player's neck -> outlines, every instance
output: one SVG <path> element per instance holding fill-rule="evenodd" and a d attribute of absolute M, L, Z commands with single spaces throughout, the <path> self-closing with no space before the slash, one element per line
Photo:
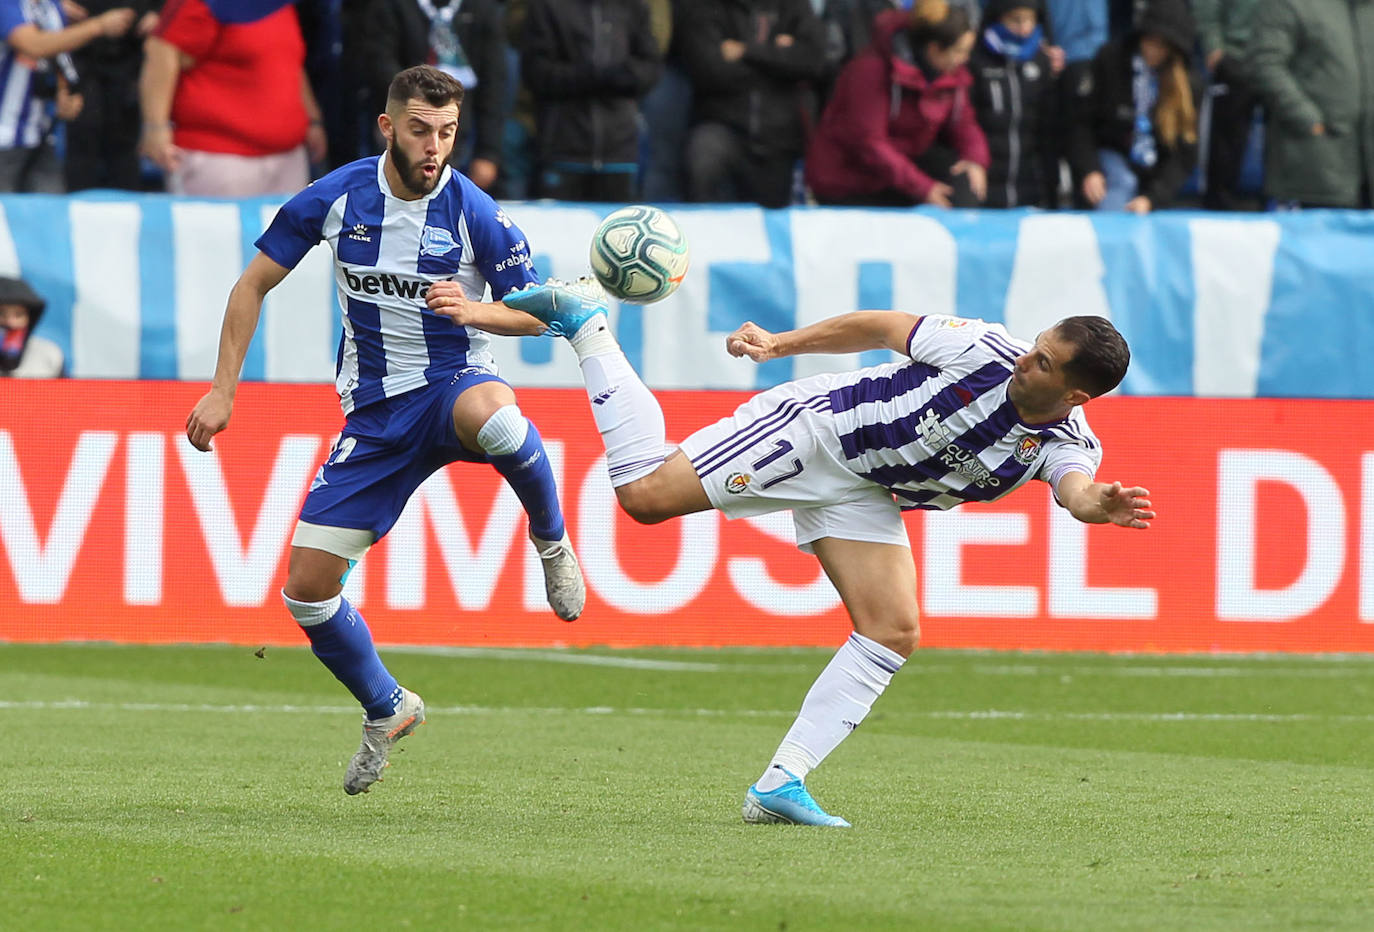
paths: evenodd
<path fill-rule="evenodd" d="M 1062 403 L 1052 408 L 1030 408 L 1023 403 L 1013 402 L 1020 420 L 1026 425 L 1033 426 L 1052 424 L 1062 420 L 1070 415 L 1073 406 Z"/>

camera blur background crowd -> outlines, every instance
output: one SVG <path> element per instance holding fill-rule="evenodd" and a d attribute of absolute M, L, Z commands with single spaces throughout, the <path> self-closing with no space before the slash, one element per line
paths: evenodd
<path fill-rule="evenodd" d="M 677 202 L 1072 209 L 1144 213 L 1173 206 L 1236 211 L 1369 207 L 1374 165 L 1374 0 L 298 0 L 0 0 L 0 192 L 60 192 L 99 188 L 229 197 L 291 194 L 334 167 L 382 150 L 376 123 L 392 75 L 411 64 L 431 63 L 458 77 L 467 89 L 454 164 L 499 199 Z M 8 321 L 0 374 L 14 372 L 25 350 L 11 337 L 42 314 L 42 299 L 19 282 L 4 282 L 0 296 Z"/>
<path fill-rule="evenodd" d="M 375 122 L 394 72 L 426 62 L 454 73 L 466 86 L 458 166 L 497 197 L 610 201 L 796 203 L 1067 208 L 1146 211 L 1176 206 L 1234 209 L 1368 206 L 1374 155 L 1374 4 L 1367 0 L 425 0 L 0 0 L 6 43 L 0 78 L 0 188 L 7 191 L 158 190 L 213 196 L 289 194 L 330 168 L 380 151 Z"/>

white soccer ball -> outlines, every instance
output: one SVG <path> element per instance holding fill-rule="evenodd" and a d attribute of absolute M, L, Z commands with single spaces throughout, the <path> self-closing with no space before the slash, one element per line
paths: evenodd
<path fill-rule="evenodd" d="M 590 252 L 590 263 L 594 275 L 608 292 L 623 301 L 638 304 L 647 304 L 663 299 L 674 292 L 683 280 L 689 264 L 689 252 L 686 238 L 674 220 L 660 208 L 644 205 L 635 205 L 616 210 L 603 220 L 592 237 Z"/>

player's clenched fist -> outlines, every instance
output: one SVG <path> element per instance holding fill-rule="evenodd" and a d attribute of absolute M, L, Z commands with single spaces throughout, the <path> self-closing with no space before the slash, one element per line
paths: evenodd
<path fill-rule="evenodd" d="M 461 284 L 452 280 L 441 280 L 431 284 L 426 294 L 426 304 L 434 313 L 451 318 L 456 324 L 465 325 L 471 322 L 467 313 L 469 303 Z"/>
<path fill-rule="evenodd" d="M 232 400 L 219 392 L 212 390 L 201 398 L 187 418 L 186 431 L 189 442 L 200 451 L 209 451 L 213 448 L 212 437 L 227 427 L 232 410 Z"/>
<path fill-rule="evenodd" d="M 758 363 L 775 357 L 776 338 L 769 332 L 751 322 L 747 322 L 726 339 L 727 352 L 736 357 L 747 356 Z"/>

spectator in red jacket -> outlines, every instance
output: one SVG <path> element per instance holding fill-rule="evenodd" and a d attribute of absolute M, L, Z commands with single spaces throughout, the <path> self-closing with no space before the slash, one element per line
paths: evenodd
<path fill-rule="evenodd" d="M 140 89 L 143 124 L 142 149 L 167 172 L 169 191 L 200 196 L 242 197 L 293 193 L 309 183 L 309 161 L 322 161 L 327 145 L 322 116 L 305 72 L 305 46 L 294 5 L 259 4 L 264 12 L 249 18 L 231 20 L 218 14 L 205 0 L 167 0 L 157 31 L 146 42 Z"/>
<path fill-rule="evenodd" d="M 945 0 L 918 0 L 910 11 L 885 12 L 875 19 L 872 45 L 849 62 L 841 72 L 808 151 L 805 179 L 821 203 L 900 206 L 924 203 L 944 207 L 977 205 L 985 196 L 989 149 L 970 100 L 971 75 L 965 65 L 976 40 L 967 12 Z"/>

